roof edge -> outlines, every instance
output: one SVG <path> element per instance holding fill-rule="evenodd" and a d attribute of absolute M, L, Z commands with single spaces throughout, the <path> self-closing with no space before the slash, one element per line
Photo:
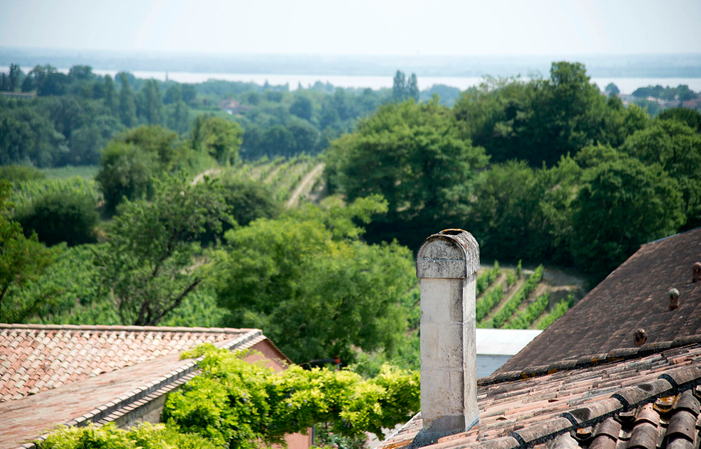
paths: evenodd
<path fill-rule="evenodd" d="M 209 333 L 236 333 L 234 334 L 248 333 L 258 329 L 253 329 L 243 328 L 239 329 L 235 328 L 214 328 L 192 327 L 171 327 L 149 326 L 119 326 L 97 325 L 55 325 L 51 324 L 47 325 L 35 324 L 14 324 L 0 323 L 0 330 L 7 329 L 46 330 L 65 330 L 88 331 L 130 331 L 153 332 L 186 332 Z"/>
<path fill-rule="evenodd" d="M 101 425 L 113 421 L 134 409 L 140 401 L 149 402 L 173 390 L 196 376 L 198 363 L 204 356 L 189 360 L 188 362 L 166 374 L 107 403 L 102 405 L 83 415 L 64 423 L 64 425 L 81 427 L 93 423 Z M 214 345 L 231 350 L 235 350 L 244 347 L 248 343 L 262 336 L 262 331 L 258 329 L 239 329 L 237 333 L 246 330 L 247 333 L 233 340 L 227 340 Z M 18 446 L 17 449 L 38 449 L 38 443 L 45 440 L 48 434 L 43 434 L 31 442 Z M 103 328 L 112 326 L 99 326 Z"/>
<path fill-rule="evenodd" d="M 567 359 L 548 365 L 530 366 L 520 371 L 508 371 L 477 379 L 477 386 L 485 386 L 512 381 L 544 376 L 561 371 L 567 371 L 592 367 L 627 360 L 640 358 L 674 348 L 701 343 L 701 334 L 679 337 L 670 342 L 663 342 L 649 343 L 637 348 L 625 348 L 615 349 L 610 352 L 583 356 L 576 359 Z"/>

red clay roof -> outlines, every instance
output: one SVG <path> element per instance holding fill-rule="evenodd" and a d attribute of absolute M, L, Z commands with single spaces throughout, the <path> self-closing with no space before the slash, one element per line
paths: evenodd
<path fill-rule="evenodd" d="M 701 390 L 701 335 L 696 337 L 632 349 L 623 349 L 599 356 L 584 357 L 577 361 L 539 367 L 531 371 L 505 373 L 478 380 L 479 423 L 469 431 L 442 438 L 426 448 L 437 449 L 484 447 L 499 449 L 538 447 L 553 449 L 575 448 L 608 449 L 655 449 L 660 446 L 681 449 L 698 447 L 700 440 L 697 425 Z M 377 449 L 395 449 L 407 447 L 422 427 L 420 413 L 396 433 L 381 444 Z M 697 343 L 679 346 L 693 340 Z"/>
<path fill-rule="evenodd" d="M 215 343 L 234 339 L 251 330 L 245 329 L 232 329 L 180 328 L 125 326 L 14 325 L 0 324 L 0 402 L 20 399 L 26 396 L 63 385 L 144 362 L 169 354 L 177 353 L 203 343 Z"/>
<path fill-rule="evenodd" d="M 498 370 L 502 372 L 522 369 L 527 366 L 551 364 L 557 361 L 577 358 L 583 354 L 606 353 L 615 348 L 634 348 L 634 332 L 641 327 L 646 331 L 649 343 L 671 341 L 678 337 L 701 334 L 701 282 L 692 283 L 692 265 L 701 260 L 701 227 L 693 230 L 643 245 L 640 249 L 565 314 Z M 676 288 L 680 291 L 679 309 L 670 311 L 667 293 L 671 288 Z"/>
<path fill-rule="evenodd" d="M 175 328 L 158 327 L 0 325 L 0 381 L 6 400 L 0 403 L 0 449 L 10 449 L 39 437 L 52 426 L 59 424 L 75 425 L 90 422 L 102 423 L 116 419 L 143 403 L 151 401 L 187 381 L 197 374 L 196 359 L 179 360 L 180 352 L 200 344 L 209 342 L 230 349 L 247 349 L 262 343 L 269 347 L 273 357 L 285 362 L 285 356 L 257 329 Z"/>

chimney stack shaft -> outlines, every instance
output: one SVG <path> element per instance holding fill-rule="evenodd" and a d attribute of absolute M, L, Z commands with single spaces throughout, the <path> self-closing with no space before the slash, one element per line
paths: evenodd
<path fill-rule="evenodd" d="M 417 275 L 420 279 L 421 302 L 421 413 L 424 428 L 416 438 L 414 446 L 418 447 L 433 443 L 440 437 L 468 430 L 478 422 L 479 418 L 476 396 L 476 338 L 475 299 L 476 274 L 479 268 L 479 247 L 472 235 L 463 230 L 445 230 L 429 237 L 419 250 L 417 257 Z"/>

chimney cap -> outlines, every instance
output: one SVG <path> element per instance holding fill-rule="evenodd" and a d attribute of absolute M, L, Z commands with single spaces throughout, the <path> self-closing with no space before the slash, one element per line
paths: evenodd
<path fill-rule="evenodd" d="M 446 229 L 438 233 L 429 236 L 418 251 L 416 265 L 418 278 L 444 278 L 465 279 L 479 270 L 479 244 L 469 232 L 459 229 Z"/>
<path fill-rule="evenodd" d="M 693 264 L 692 269 L 692 282 L 697 282 L 701 281 L 701 262 L 697 262 Z"/>
<path fill-rule="evenodd" d="M 638 328 L 634 333 L 634 343 L 636 347 L 639 347 L 643 345 L 647 342 L 647 337 L 648 339 L 647 332 L 642 328 Z"/>

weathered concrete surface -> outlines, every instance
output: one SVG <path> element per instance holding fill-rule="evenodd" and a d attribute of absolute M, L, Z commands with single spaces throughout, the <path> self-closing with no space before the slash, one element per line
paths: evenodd
<path fill-rule="evenodd" d="M 423 429 L 415 439 L 414 446 L 418 447 L 430 444 L 442 436 L 465 431 L 478 422 L 479 416 L 476 394 L 476 343 L 475 296 L 476 274 L 479 268 L 479 247 L 472 235 L 462 230 L 447 230 L 429 237 L 419 251 L 417 257 L 417 275 L 420 279 L 421 301 L 421 356 L 422 360 L 421 375 L 421 413 L 423 420 Z"/>

